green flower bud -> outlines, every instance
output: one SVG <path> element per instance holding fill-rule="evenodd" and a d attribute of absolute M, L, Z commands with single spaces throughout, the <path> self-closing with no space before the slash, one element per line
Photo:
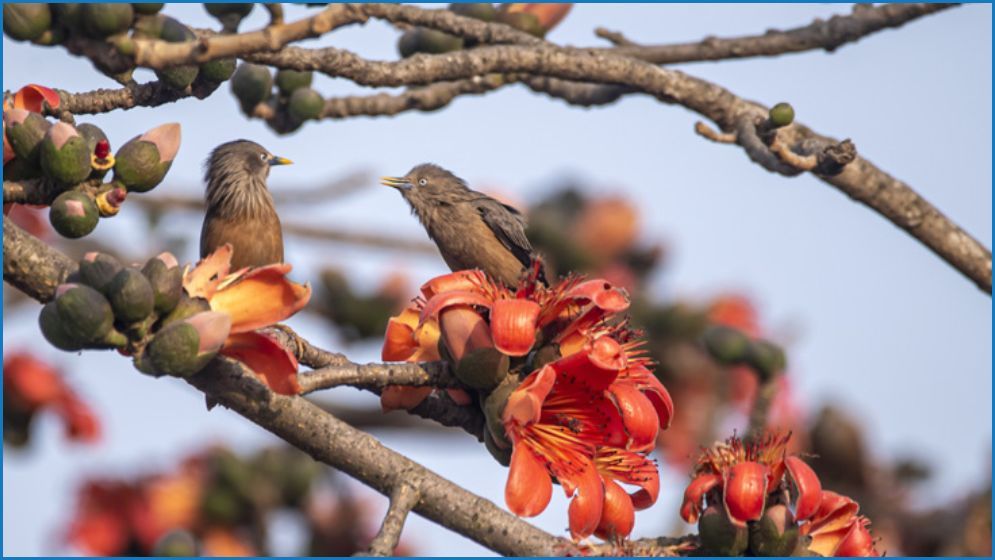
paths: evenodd
<path fill-rule="evenodd" d="M 784 351 L 779 346 L 764 340 L 758 340 L 752 342 L 749 346 L 747 361 L 756 371 L 763 382 L 768 380 L 784 370 L 786 366 L 786 359 Z"/>
<path fill-rule="evenodd" d="M 126 324 L 138 322 L 151 315 L 154 307 L 155 297 L 150 283 L 142 273 L 132 268 L 124 268 L 117 274 L 108 287 L 108 298 L 117 320 Z"/>
<path fill-rule="evenodd" d="M 60 28 L 54 28 L 46 30 L 41 36 L 31 41 L 35 44 L 42 46 L 54 46 L 62 43 L 65 38 L 65 32 Z"/>
<path fill-rule="evenodd" d="M 740 330 L 722 325 L 715 325 L 707 329 L 702 335 L 702 339 L 708 352 L 720 363 L 727 365 L 732 365 L 742 363 L 746 360 L 751 342 L 748 336 Z"/>
<path fill-rule="evenodd" d="M 302 122 L 308 120 L 319 118 L 324 107 L 324 101 L 321 95 L 313 89 L 307 88 L 300 88 L 293 92 L 288 102 L 288 111 L 291 116 L 298 121 Z"/>
<path fill-rule="evenodd" d="M 263 66 L 243 62 L 236 70 L 231 79 L 231 91 L 239 101 L 243 112 L 249 114 L 256 105 L 268 99 L 271 93 L 273 78 L 269 70 Z"/>
<path fill-rule="evenodd" d="M 99 341 L 105 337 L 113 326 L 113 313 L 109 302 L 98 292 L 89 286 L 76 284 L 63 284 L 58 288 L 55 303 L 59 318 L 64 332 L 73 339 L 89 344 Z"/>
<path fill-rule="evenodd" d="M 56 181 L 65 185 L 74 185 L 87 179 L 92 172 L 91 159 L 92 152 L 89 148 L 87 139 L 81 135 L 73 126 L 61 121 L 51 125 L 42 142 L 40 150 L 40 162 L 43 172 L 49 177 Z"/>
<path fill-rule="evenodd" d="M 749 535 L 750 551 L 756 556 L 777 556 L 781 557 L 792 556 L 799 544 L 800 538 L 799 531 L 794 522 L 793 516 L 786 506 L 782 504 L 777 504 L 766 509 L 762 518 L 750 526 Z"/>
<path fill-rule="evenodd" d="M 455 368 L 455 375 L 463 383 L 472 388 L 484 391 L 489 391 L 495 388 L 507 377 L 510 364 L 510 357 L 494 348 L 479 348 L 465 354 Z"/>
<path fill-rule="evenodd" d="M 50 302 L 43 307 L 39 317 L 39 325 L 44 338 L 52 345 L 61 350 L 69 352 L 74 352 L 80 350 L 84 347 L 84 343 L 66 333 L 59 316 L 55 302 Z"/>
<path fill-rule="evenodd" d="M 174 308 L 162 321 L 162 326 L 164 327 L 191 317 L 196 314 L 210 310 L 210 304 L 206 299 L 200 298 L 192 298 L 181 292 L 180 299 Z"/>
<path fill-rule="evenodd" d="M 3 8 L 3 30 L 10 38 L 20 41 L 33 40 L 38 38 L 51 26 L 52 16 L 48 5 L 43 3 L 4 3 Z"/>
<path fill-rule="evenodd" d="M 154 295 L 154 310 L 161 315 L 169 313 L 176 307 L 180 300 L 182 293 L 182 271 L 173 255 L 166 252 L 148 261 L 143 268 L 142 272 L 148 280 Z"/>
<path fill-rule="evenodd" d="M 200 70 L 199 77 L 210 82 L 219 83 L 226 81 L 231 78 L 237 66 L 237 60 L 234 58 L 223 58 L 210 61 L 205 63 L 200 66 Z"/>
<path fill-rule="evenodd" d="M 169 169 L 180 145 L 180 125 L 175 123 L 160 126 L 132 139 L 119 149 L 116 155 L 114 179 L 124 184 L 130 192 L 147 192 L 160 183 Z"/>
<path fill-rule="evenodd" d="M 96 252 L 88 252 L 79 263 L 79 275 L 80 281 L 105 295 L 109 295 L 109 286 L 114 279 L 123 268 L 121 264 L 117 259 L 110 255 Z"/>
<path fill-rule="evenodd" d="M 793 107 L 784 101 L 773 106 L 769 111 L 769 117 L 771 124 L 775 127 L 781 127 L 789 125 L 793 122 L 795 116 Z"/>
<path fill-rule="evenodd" d="M 401 57 L 408 57 L 415 53 L 439 54 L 463 49 L 463 39 L 443 32 L 425 28 L 416 28 L 406 32 L 399 40 L 398 47 Z"/>
<path fill-rule="evenodd" d="M 277 72 L 275 80 L 277 86 L 281 94 L 288 96 L 298 89 L 303 88 L 308 88 L 312 85 L 313 75 L 312 71 L 299 71 L 282 69 Z"/>
<path fill-rule="evenodd" d="M 156 14 L 164 7 L 164 3 L 131 3 L 132 6 L 135 13 L 145 15 L 152 15 Z"/>
<path fill-rule="evenodd" d="M 205 3 L 204 6 L 208 13 L 220 21 L 226 31 L 235 31 L 240 23 L 251 11 L 253 7 L 253 3 Z"/>
<path fill-rule="evenodd" d="M 53 202 L 49 211 L 50 223 L 57 232 L 64 237 L 74 239 L 82 237 L 93 231 L 99 220 L 99 211 L 93 200 L 87 195 L 78 191 L 66 191 L 59 195 Z"/>
<path fill-rule="evenodd" d="M 224 343 L 230 331 L 231 319 L 227 313 L 207 311 L 169 325 L 160 330 L 149 343 L 146 350 L 155 369 L 162 374 L 184 377 L 188 377 L 200 371 L 213 358 Z"/>
<path fill-rule="evenodd" d="M 497 16 L 497 21 L 539 38 L 544 38 L 546 31 L 536 15 L 530 13 L 520 12 L 510 13 L 506 12 L 499 12 Z"/>
<path fill-rule="evenodd" d="M 76 126 L 77 132 L 86 139 L 89 153 L 92 154 L 96 153 L 97 143 L 101 141 L 106 141 L 108 151 L 110 151 L 110 143 L 104 132 L 98 127 L 89 123 L 83 123 Z M 89 176 L 90 179 L 103 179 L 109 169 L 99 169 L 93 166 L 91 160 L 91 172 Z"/>
<path fill-rule="evenodd" d="M 749 544 L 749 532 L 746 526 L 740 526 L 733 523 L 729 518 L 725 511 L 715 506 L 709 506 L 702 515 L 698 523 L 699 534 L 703 551 L 708 555 L 721 556 L 740 556 L 747 548 Z"/>
<path fill-rule="evenodd" d="M 84 3 L 81 9 L 82 22 L 84 31 L 93 38 L 102 39 L 125 31 L 129 29 L 134 18 L 134 11 L 131 4 L 123 3 Z"/>
<path fill-rule="evenodd" d="M 532 352 L 528 359 L 528 371 L 536 371 L 543 368 L 544 366 L 561 358 L 560 349 L 555 345 L 551 344 L 539 348 Z"/>
<path fill-rule="evenodd" d="M 11 109 L 4 112 L 4 118 L 6 134 L 10 145 L 17 157 L 29 163 L 35 167 L 39 167 L 41 146 L 43 140 L 52 125 L 42 115 L 22 109 Z"/>
<path fill-rule="evenodd" d="M 509 375 L 484 399 L 483 408 L 487 429 L 497 447 L 505 449 L 511 449 L 511 443 L 505 432 L 502 419 L 503 414 L 509 395 L 520 385 L 520 380 L 514 375 Z"/>
<path fill-rule="evenodd" d="M 148 16 L 136 18 L 133 28 L 132 37 L 136 39 L 161 39 L 165 25 L 168 20 L 176 21 L 172 18 L 163 14 L 156 14 Z"/>

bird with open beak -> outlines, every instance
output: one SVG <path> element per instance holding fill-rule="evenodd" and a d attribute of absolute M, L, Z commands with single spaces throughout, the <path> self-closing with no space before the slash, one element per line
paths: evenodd
<path fill-rule="evenodd" d="M 446 169 L 433 164 L 420 164 L 402 177 L 383 177 L 380 182 L 399 191 L 438 248 L 443 258 L 452 271 L 478 269 L 509 287 L 516 286 L 522 273 L 530 266 L 535 258 L 535 252 L 525 233 L 526 221 L 519 211 L 484 194 L 470 189 L 464 181 Z"/>
<path fill-rule="evenodd" d="M 246 140 L 237 140 L 222 144 L 213 150 L 205 164 L 206 200 L 207 208 L 200 239 L 200 256 L 206 257 L 227 243 L 233 246 L 231 269 L 236 270 L 246 267 L 256 267 L 283 262 L 284 252 L 281 223 L 266 183 L 271 166 L 292 164 L 291 160 L 273 155 L 257 143 Z"/>

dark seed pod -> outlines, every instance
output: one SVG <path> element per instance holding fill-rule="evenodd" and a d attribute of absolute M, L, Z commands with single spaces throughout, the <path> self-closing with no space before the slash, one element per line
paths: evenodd
<path fill-rule="evenodd" d="M 108 298 L 117 320 L 125 324 L 135 323 L 144 319 L 152 313 L 155 301 L 155 297 L 150 283 L 142 273 L 132 268 L 124 268 L 117 274 L 108 287 Z"/>
<path fill-rule="evenodd" d="M 158 79 L 172 88 L 182 90 L 191 85 L 197 77 L 199 70 L 198 65 L 179 65 L 155 71 Z M 160 35 L 162 40 L 169 42 L 183 42 L 195 39 L 195 35 L 191 29 L 174 18 L 166 17 Z"/>
<path fill-rule="evenodd" d="M 164 3 L 131 3 L 132 6 L 135 13 L 145 15 L 153 15 L 158 13 L 164 7 Z"/>
<path fill-rule="evenodd" d="M 131 4 L 121 3 L 83 3 L 81 11 L 82 21 L 84 30 L 89 36 L 99 39 L 105 38 L 128 30 L 134 18 L 134 11 Z"/>
<path fill-rule="evenodd" d="M 201 65 L 200 70 L 199 77 L 210 82 L 220 83 L 226 81 L 231 78 L 237 66 L 237 62 L 235 58 L 223 58 L 210 61 Z"/>
<path fill-rule="evenodd" d="M 773 106 L 769 111 L 769 118 L 774 127 L 781 127 L 789 125 L 793 122 L 795 116 L 793 107 L 784 101 Z"/>
<path fill-rule="evenodd" d="M 161 315 L 169 313 L 175 309 L 180 300 L 182 293 L 182 271 L 173 255 L 169 253 L 163 253 L 147 262 L 141 271 L 148 280 L 153 290 L 155 301 L 155 311 Z"/>
<path fill-rule="evenodd" d="M 399 41 L 398 48 L 402 57 L 407 57 L 415 53 L 438 54 L 460 50 L 464 47 L 462 38 L 431 29 L 423 28 L 416 28 L 405 33 Z"/>
<path fill-rule="evenodd" d="M 59 195 L 53 202 L 50 208 L 49 215 L 50 222 L 53 227 L 61 236 L 73 239 L 83 237 L 94 230 L 99 220 L 99 211 L 93 200 L 87 195 L 78 191 L 66 191 Z"/>
<path fill-rule="evenodd" d="M 86 285 L 64 284 L 57 289 L 56 308 L 64 332 L 73 339 L 89 344 L 99 341 L 104 338 L 111 329 L 113 324 L 113 312 L 109 303 L 100 293 Z"/>
<path fill-rule="evenodd" d="M 39 325 L 43 335 L 46 340 L 55 347 L 61 350 L 69 352 L 74 352 L 80 350 L 84 347 L 84 343 L 66 333 L 58 313 L 55 302 L 49 302 L 43 307 L 39 317 Z"/>
<path fill-rule="evenodd" d="M 81 24 L 82 15 L 82 4 L 78 3 L 54 3 L 49 4 L 56 26 L 66 31 L 70 31 L 78 29 Z"/>
<path fill-rule="evenodd" d="M 720 556 L 740 556 L 747 548 L 749 544 L 749 533 L 746 526 L 738 526 L 731 521 L 725 511 L 715 506 L 709 506 L 699 520 L 698 528 L 703 550 L 709 555 Z"/>
<path fill-rule="evenodd" d="M 251 11 L 253 7 L 253 3 L 205 3 L 204 6 L 208 13 L 220 21 L 225 31 L 233 32 L 236 31 L 240 23 Z"/>
<path fill-rule="evenodd" d="M 449 10 L 457 14 L 465 17 L 469 17 L 483 21 L 489 22 L 494 21 L 497 16 L 497 10 L 492 3 L 453 3 L 448 6 Z"/>
<path fill-rule="evenodd" d="M 79 263 L 79 275 L 80 281 L 105 295 L 109 294 L 109 287 L 112 281 L 123 268 L 120 262 L 112 256 L 107 254 L 95 252 L 90 252 L 85 255 Z"/>
<path fill-rule="evenodd" d="M 3 29 L 5 34 L 15 40 L 21 41 L 34 40 L 40 37 L 44 32 L 50 28 L 52 16 L 48 5 L 43 3 L 3 3 Z"/>

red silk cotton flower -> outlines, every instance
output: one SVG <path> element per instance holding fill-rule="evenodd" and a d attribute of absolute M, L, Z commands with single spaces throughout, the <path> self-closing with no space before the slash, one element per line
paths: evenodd
<path fill-rule="evenodd" d="M 505 496 L 511 511 L 526 518 L 543 512 L 550 501 L 554 478 L 572 499 L 569 507 L 570 531 L 577 540 L 594 534 L 606 539 L 622 540 L 633 530 L 634 512 L 654 504 L 660 489 L 656 463 L 647 457 L 654 447 L 659 429 L 668 427 L 674 410 L 670 395 L 654 374 L 636 333 L 627 327 L 623 315 L 630 303 L 624 291 L 605 281 L 568 278 L 549 288 L 539 281 L 536 267 L 511 291 L 477 271 L 461 271 L 435 278 L 421 288 L 422 297 L 389 324 L 383 351 L 384 359 L 416 360 L 445 359 L 468 391 L 475 391 L 487 418 L 486 441 L 492 453 L 510 467 Z M 390 387 L 382 395 L 382 405 L 415 406 L 431 392 L 432 388 Z"/>
<path fill-rule="evenodd" d="M 788 488 L 795 497 L 793 504 L 794 518 L 803 521 L 813 516 L 819 508 L 822 492 L 821 483 L 813 470 L 797 456 L 787 456 L 785 449 L 790 436 L 769 435 L 756 443 L 746 443 L 735 436 L 704 451 L 694 470 L 692 481 L 686 489 L 680 515 L 688 523 L 696 523 L 703 512 L 702 502 L 709 506 L 721 503 L 732 523 L 743 527 L 749 521 L 757 521 L 762 517 L 769 500 L 783 494 L 783 489 Z"/>

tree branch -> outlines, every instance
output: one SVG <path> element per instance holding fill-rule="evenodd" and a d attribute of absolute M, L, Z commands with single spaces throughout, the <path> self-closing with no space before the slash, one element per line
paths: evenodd
<path fill-rule="evenodd" d="M 369 556 L 393 556 L 400 539 L 406 517 L 419 500 L 420 494 L 416 487 L 403 482 L 396 486 L 390 496 L 390 502 L 388 510 L 385 516 L 380 530 L 370 545 Z"/>
<path fill-rule="evenodd" d="M 357 364 L 351 362 L 347 364 L 326 366 L 299 376 L 299 380 L 303 394 L 345 385 L 373 391 L 378 393 L 388 386 L 395 385 L 418 386 L 429 386 L 437 388 L 460 387 L 460 382 L 451 374 L 446 362 L 401 363 L 379 363 Z"/>

